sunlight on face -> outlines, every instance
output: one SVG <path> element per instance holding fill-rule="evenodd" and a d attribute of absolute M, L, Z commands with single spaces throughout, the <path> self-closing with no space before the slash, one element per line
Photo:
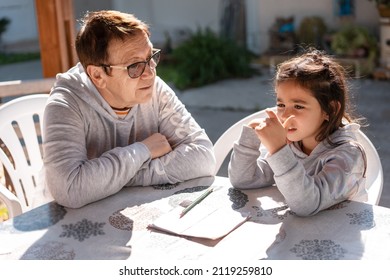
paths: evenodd
<path fill-rule="evenodd" d="M 117 108 L 132 107 L 137 104 L 144 103 L 150 100 L 153 92 L 154 82 L 156 75 L 156 69 L 152 69 L 147 65 L 142 75 L 137 78 L 130 78 L 127 71 L 123 69 L 112 69 L 111 75 L 106 76 L 106 86 L 104 90 L 101 91 L 102 95 L 110 105 Z M 126 66 L 133 63 L 146 60 L 152 55 L 152 45 L 146 34 L 141 33 L 135 38 L 130 38 L 124 41 L 120 40 L 114 40 L 110 42 L 108 50 L 109 54 L 109 64 L 116 65 Z"/>
<path fill-rule="evenodd" d="M 304 152 L 311 152 L 318 143 L 315 139 L 323 122 L 327 119 L 327 115 L 322 110 L 319 103 L 310 91 L 300 86 L 296 83 L 292 81 L 284 82 L 276 86 L 277 104 L 277 115 L 283 123 L 289 116 L 295 116 L 288 122 L 287 135 L 288 140 L 293 142 L 302 141 L 303 148 Z"/>

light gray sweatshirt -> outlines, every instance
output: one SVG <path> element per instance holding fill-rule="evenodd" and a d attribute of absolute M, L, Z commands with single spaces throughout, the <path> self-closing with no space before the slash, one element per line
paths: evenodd
<path fill-rule="evenodd" d="M 250 188 L 259 188 L 275 184 L 284 197 L 291 210 L 298 215 L 305 216 L 314 215 L 320 211 L 347 199 L 364 201 L 367 196 L 363 175 L 366 167 L 365 158 L 360 147 L 356 145 L 356 132 L 361 127 L 356 124 L 348 124 L 331 135 L 332 142 L 343 143 L 336 147 L 332 147 L 325 141 L 319 143 L 309 156 L 303 153 L 298 144 L 294 143 L 287 145 L 272 155 L 261 153 L 260 148 L 261 143 L 253 129 L 244 125 L 240 138 L 234 145 L 229 166 L 229 178 L 234 187 L 243 189 Z"/>
<path fill-rule="evenodd" d="M 125 186 L 145 186 L 180 182 L 194 178 L 213 175 L 215 160 L 212 143 L 204 131 L 192 117 L 169 86 L 156 76 L 152 100 L 148 102 L 134 106 L 124 119 L 120 119 L 105 100 L 101 96 L 85 72 L 81 64 L 77 65 L 65 73 L 57 75 L 57 80 L 52 90 L 44 113 L 43 144 L 43 152 L 45 183 L 51 194 L 58 203 L 68 207 L 77 208 L 116 193 Z M 166 136 L 173 150 L 168 154 L 153 160 L 147 147 L 140 141 L 157 132 Z"/>

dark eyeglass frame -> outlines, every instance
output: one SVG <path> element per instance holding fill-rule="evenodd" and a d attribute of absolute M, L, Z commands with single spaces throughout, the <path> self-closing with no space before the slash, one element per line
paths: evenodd
<path fill-rule="evenodd" d="M 133 63 L 127 66 L 112 65 L 104 64 L 99 65 L 104 68 L 120 69 L 125 70 L 126 70 L 130 78 L 135 78 L 133 79 L 140 77 L 144 72 L 147 64 L 152 69 L 156 68 L 158 64 L 160 59 L 161 51 L 160 49 L 153 49 L 152 52 L 153 52 L 151 56 L 146 60 Z M 139 66 L 143 70 L 138 73 L 137 72 L 139 68 L 140 70 Z M 154 63 L 154 65 L 149 64 L 152 60 Z"/>

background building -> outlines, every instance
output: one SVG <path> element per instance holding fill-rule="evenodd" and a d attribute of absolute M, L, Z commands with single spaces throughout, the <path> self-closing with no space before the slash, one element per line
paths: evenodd
<path fill-rule="evenodd" d="M 224 0 L 144 0 L 140 1 L 116 0 L 73 0 L 74 18 L 79 19 L 87 10 L 114 9 L 136 14 L 135 15 L 150 24 L 152 32 L 152 39 L 155 44 L 163 44 L 169 35 L 173 44 L 180 42 L 186 35 L 189 30 L 193 31 L 200 27 L 208 27 L 217 32 L 221 31 L 221 18 L 229 2 L 242 4 L 244 8 L 243 18 L 247 47 L 255 53 L 260 54 L 267 51 L 270 47 L 270 31 L 277 18 L 293 18 L 293 28 L 297 28 L 304 18 L 310 16 L 321 16 L 329 29 L 338 29 L 345 21 L 350 21 L 369 29 L 372 34 L 379 37 L 379 15 L 374 3 L 367 0 L 352 0 L 348 1 L 334 0 L 311 1 L 309 6 L 307 0 L 238 0 L 234 1 Z M 6 51 L 16 51 L 20 49 L 39 49 L 39 38 L 34 0 L 0 0 L 0 18 L 6 17 L 12 20 L 2 38 L 3 44 Z M 79 25 L 76 21 L 75 25 L 77 30 Z M 343 6 L 346 2 L 348 6 Z"/>

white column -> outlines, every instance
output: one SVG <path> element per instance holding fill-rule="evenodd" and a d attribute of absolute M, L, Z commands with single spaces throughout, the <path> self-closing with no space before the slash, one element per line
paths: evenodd
<path fill-rule="evenodd" d="M 390 69 L 390 17 L 381 17 L 380 20 L 380 48 L 381 58 L 380 60 L 381 66 L 385 67 L 389 69 Z"/>

